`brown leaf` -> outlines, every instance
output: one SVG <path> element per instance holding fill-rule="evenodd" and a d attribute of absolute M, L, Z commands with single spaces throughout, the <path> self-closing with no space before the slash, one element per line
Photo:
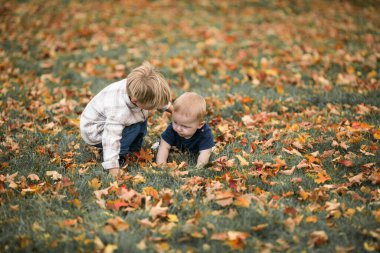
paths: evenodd
<path fill-rule="evenodd" d="M 350 160 L 340 160 L 339 163 L 347 167 L 353 167 L 353 162 Z"/>
<path fill-rule="evenodd" d="M 356 184 L 361 184 L 364 180 L 363 173 L 360 173 L 352 177 L 348 178 L 349 182 L 353 184 L 358 183 Z"/>
<path fill-rule="evenodd" d="M 268 228 L 268 223 L 263 223 L 265 224 L 260 224 L 252 227 L 250 228 L 254 231 L 260 231 L 266 228 L 267 226 Z"/>
<path fill-rule="evenodd" d="M 159 217 L 166 217 L 167 215 L 168 207 L 161 207 L 162 203 L 162 201 L 159 201 L 157 205 L 151 208 L 149 214 L 152 218 L 154 220 Z"/>
<path fill-rule="evenodd" d="M 319 246 L 319 245 L 327 243 L 328 239 L 328 236 L 325 231 L 315 231 L 310 234 L 310 235 L 308 243 L 309 246 Z"/>
<path fill-rule="evenodd" d="M 293 174 L 296 168 L 294 165 L 291 169 L 287 170 L 280 170 L 279 173 L 281 174 L 288 175 L 288 176 Z"/>
<path fill-rule="evenodd" d="M 129 229 L 129 224 L 120 217 L 118 216 L 114 217 L 116 218 L 112 218 L 107 220 L 107 224 L 108 224 L 113 228 L 115 232 L 121 231 L 125 231 L 125 230 Z"/>

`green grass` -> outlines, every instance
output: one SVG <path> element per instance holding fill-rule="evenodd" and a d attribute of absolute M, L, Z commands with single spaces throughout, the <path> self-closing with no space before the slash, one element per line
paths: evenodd
<path fill-rule="evenodd" d="M 4 2 L 0 11 L 0 89 L 0 252 L 285 252 L 338 252 L 341 246 L 349 252 L 373 252 L 379 250 L 379 179 L 379 141 L 375 134 L 380 129 L 379 66 L 378 55 L 379 33 L 376 1 L 254 1 L 180 2 L 170 1 L 124 2 L 62 1 L 44 2 L 37 0 Z M 91 97 L 108 84 L 121 78 L 145 60 L 152 61 L 169 81 L 175 97 L 183 93 L 185 80 L 191 85 L 186 88 L 207 97 L 208 111 L 207 121 L 213 130 L 217 147 L 208 166 L 202 169 L 195 168 L 195 159 L 186 155 L 171 153 L 168 161 L 188 164 L 184 169 L 160 169 L 151 164 L 154 158 L 144 163 L 132 162 L 125 171 L 126 175 L 117 182 L 105 172 L 95 154 L 81 139 L 75 122 Z M 168 117 L 152 111 L 144 150 L 159 139 L 161 125 L 170 121 Z M 137 197 L 129 202 L 129 210 L 111 208 L 112 201 L 121 200 L 121 190 L 136 191 Z M 233 195 L 233 201 L 225 206 L 218 204 L 212 195 L 225 190 Z M 103 197 L 106 208 L 101 208 L 93 192 L 113 186 Z M 151 213 L 152 208 L 160 204 L 168 210 L 156 219 Z M 220 169 L 217 160 L 225 155 L 233 164 Z M 130 226 L 126 229 L 111 222 L 118 217 Z M 312 242 L 315 231 L 328 235 Z M 124 73 L 115 76 L 117 65 L 124 65 Z M 239 204 L 239 197 L 251 198 L 247 205 Z M 62 177 L 54 179 L 47 171 L 57 171 Z M 301 165 L 313 156 L 317 159 L 306 167 Z M 291 176 L 280 173 L 297 166 Z M 326 181 L 318 182 L 323 172 L 330 178 Z M 252 126 L 245 126 L 247 116 L 253 120 Z M 237 157 L 242 157 L 249 163 L 243 166 Z M 94 178 L 100 182 L 98 187 L 93 186 Z M 290 154 L 292 148 L 298 150 L 299 154 Z M 154 198 L 149 190 L 158 191 Z M 364 176 L 355 182 L 353 176 Z"/>

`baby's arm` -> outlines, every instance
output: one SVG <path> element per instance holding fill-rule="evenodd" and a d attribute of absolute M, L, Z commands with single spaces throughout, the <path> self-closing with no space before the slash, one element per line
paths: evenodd
<path fill-rule="evenodd" d="M 156 162 L 158 165 L 161 164 L 166 164 L 169 153 L 171 147 L 166 141 L 161 138 L 160 144 L 158 150 L 157 156 L 156 158 Z"/>
<path fill-rule="evenodd" d="M 197 160 L 197 167 L 202 167 L 208 163 L 209 161 L 210 156 L 212 152 L 212 148 L 208 149 L 200 151 L 200 153 Z"/>

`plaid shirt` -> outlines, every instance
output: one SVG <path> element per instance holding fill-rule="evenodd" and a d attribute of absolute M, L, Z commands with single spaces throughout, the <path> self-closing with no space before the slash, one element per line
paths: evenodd
<path fill-rule="evenodd" d="M 91 145 L 102 143 L 103 149 L 103 157 L 104 161 L 101 165 L 106 169 L 119 167 L 118 158 L 119 160 L 120 142 L 122 136 L 122 132 L 125 127 L 139 122 L 143 122 L 148 117 L 148 111 L 139 108 L 131 102 L 126 89 L 126 79 L 124 79 L 113 83 L 106 87 L 95 96 L 88 104 L 81 115 L 80 122 L 80 133 L 85 142 Z"/>

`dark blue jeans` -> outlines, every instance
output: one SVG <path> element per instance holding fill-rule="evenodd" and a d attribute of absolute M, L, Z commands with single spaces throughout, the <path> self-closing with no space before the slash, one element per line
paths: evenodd
<path fill-rule="evenodd" d="M 121 144 L 119 156 L 123 157 L 124 156 L 128 153 L 138 151 L 141 149 L 143 141 L 144 136 L 147 134 L 147 119 L 143 122 L 137 123 L 126 127 L 123 129 L 122 136 L 120 143 Z M 95 145 L 96 147 L 101 148 L 102 148 L 102 143 L 100 143 Z"/>

